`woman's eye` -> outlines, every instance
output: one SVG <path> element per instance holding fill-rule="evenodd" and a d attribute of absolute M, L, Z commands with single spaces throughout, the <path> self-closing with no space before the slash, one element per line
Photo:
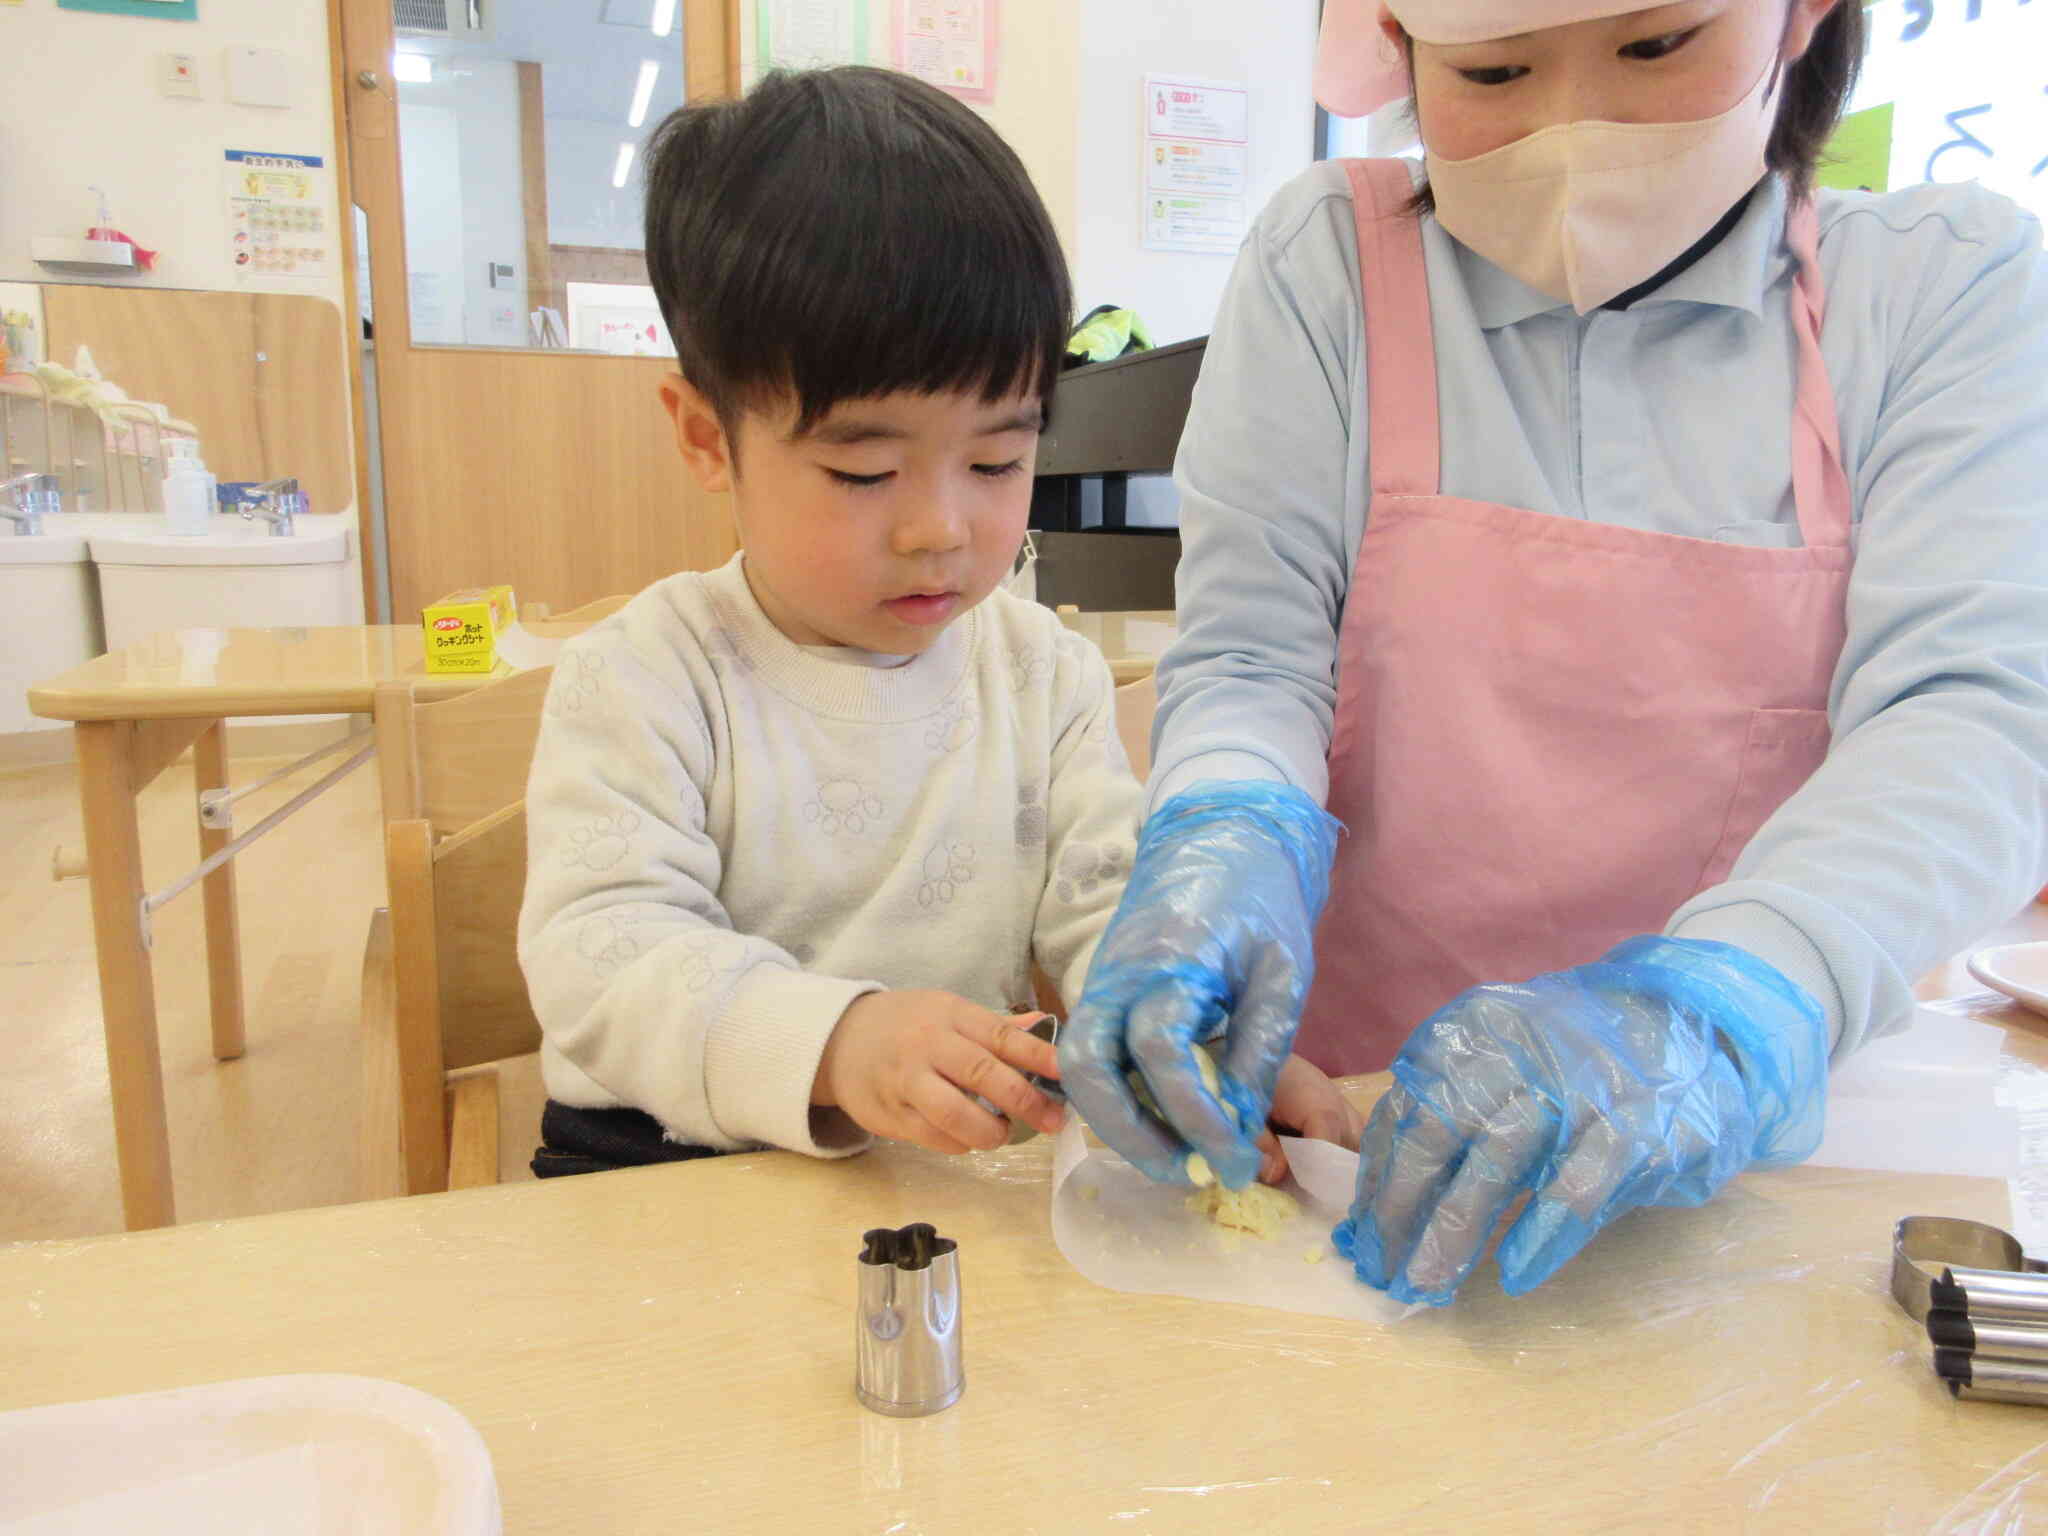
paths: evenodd
<path fill-rule="evenodd" d="M 970 467 L 976 475 L 989 479 L 1001 479 L 1020 472 L 1024 466 L 1024 460 L 1020 458 L 1001 464 L 975 464 Z"/>
<path fill-rule="evenodd" d="M 871 488 L 882 484 L 892 477 L 891 472 L 868 475 L 854 474 L 827 467 L 825 472 L 835 482 L 853 488 Z"/>
<path fill-rule="evenodd" d="M 1619 50 L 1620 56 L 1640 60 L 1651 60 L 1660 59 L 1674 53 L 1691 41 L 1700 29 L 1694 28 L 1632 43 Z"/>
<path fill-rule="evenodd" d="M 1499 66 L 1490 68 L 1464 69 L 1457 71 L 1468 82 L 1482 86 L 1494 86 L 1503 85 L 1529 74 L 1527 66 Z"/>

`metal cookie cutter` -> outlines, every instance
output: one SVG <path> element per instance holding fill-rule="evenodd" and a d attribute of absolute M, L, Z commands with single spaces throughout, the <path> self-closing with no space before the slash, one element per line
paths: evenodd
<path fill-rule="evenodd" d="M 1960 1303 L 1944 1285 L 1944 1276 L 1967 1293 L 1970 1309 L 1986 1316 L 1991 1311 L 2010 1314 L 2048 1329 L 2048 1277 L 2048 1264 L 2026 1257 L 2017 1239 L 2001 1229 L 1976 1221 L 1915 1215 L 1901 1220 L 1896 1226 L 1890 1288 L 1896 1301 L 1912 1318 L 1925 1324 L 1929 1311 L 1938 1306 L 1954 1310 Z"/>
<path fill-rule="evenodd" d="M 2017 1240 L 2002 1230 L 1976 1221 L 1913 1216 L 1900 1221 L 1895 1230 L 1891 1291 L 1903 1310 L 1923 1323 L 1932 1344 L 1934 1369 L 1956 1397 L 2048 1406 L 2048 1264 L 2028 1258 Z"/>
<path fill-rule="evenodd" d="M 1026 1081 L 1056 1103 L 1063 1104 L 1067 1101 L 1064 1089 L 1057 1079 L 1027 1072 L 1022 1074 Z M 1048 1014 L 1039 1019 L 1027 1032 L 1056 1046 L 1060 1020 L 1055 1016 Z M 1028 1141 L 1038 1134 L 1036 1128 L 1022 1120 L 1010 1120 L 1009 1142 L 1013 1145 Z M 1036 1013 L 1038 1009 L 1025 1005 L 1013 1005 L 1010 1011 L 1013 1015 Z M 1005 1115 L 999 1107 L 983 1098 L 981 1103 L 993 1113 Z"/>
<path fill-rule="evenodd" d="M 960 1285 L 957 1242 L 940 1236 L 932 1225 L 918 1222 L 899 1229 L 867 1230 L 859 1257 L 856 1332 L 856 1395 L 864 1406 L 888 1416 L 911 1417 L 939 1412 L 956 1402 L 965 1388 L 961 1346 Z"/>

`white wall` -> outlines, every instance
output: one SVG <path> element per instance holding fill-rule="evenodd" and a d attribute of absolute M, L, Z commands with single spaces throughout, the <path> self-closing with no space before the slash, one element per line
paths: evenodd
<path fill-rule="evenodd" d="M 1316 0 L 1147 0 L 1081 0 L 1079 23 L 1074 273 L 1080 312 L 1104 302 L 1137 308 L 1158 344 L 1207 335 L 1232 261 L 1231 255 L 1148 252 L 1141 245 L 1143 82 L 1146 73 L 1171 73 L 1246 84 L 1250 89 L 1250 210 L 1254 212 L 1313 159 L 1314 111 L 1310 88 L 1316 24 Z"/>
<path fill-rule="evenodd" d="M 0 11 L 0 279 L 66 281 L 33 265 L 32 236 L 81 236 L 94 221 L 95 202 L 87 184 L 105 187 L 116 226 L 161 253 L 155 272 L 121 280 L 123 285 L 227 290 L 240 287 L 228 255 L 223 152 L 239 148 L 316 155 L 335 163 L 325 0 L 205 0 L 196 23 L 61 11 L 49 0 Z M 282 49 L 290 58 L 293 105 L 282 109 L 239 106 L 225 101 L 223 50 L 233 42 Z M 158 92 L 158 57 L 168 51 L 196 55 L 203 100 L 169 99 Z M 311 293 L 339 301 L 343 289 L 338 272 L 328 279 L 266 280 L 264 290 Z"/>

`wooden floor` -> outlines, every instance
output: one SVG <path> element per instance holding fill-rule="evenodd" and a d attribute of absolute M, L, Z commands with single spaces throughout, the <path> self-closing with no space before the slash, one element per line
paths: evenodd
<path fill-rule="evenodd" d="M 359 976 L 369 913 L 383 901 L 375 770 L 367 764 L 237 858 L 249 1048 L 243 1059 L 217 1064 L 210 1052 L 200 899 L 195 888 L 157 915 L 153 950 L 178 1216 L 188 1222 L 348 1201 L 356 1197 Z M 0 1021 L 8 1051 L 0 1077 L 0 1241 L 112 1232 L 122 1226 L 86 883 L 50 879 L 51 852 L 61 843 L 83 848 L 74 766 L 0 772 Z M 197 861 L 190 761 L 173 766 L 143 795 L 141 821 L 146 877 L 152 889 L 170 883 Z M 536 1066 L 530 1057 L 504 1071 L 503 1178 L 521 1178 L 536 1137 L 540 1096 Z M 245 829 L 333 765 L 331 760 L 292 776 L 236 805 L 238 829 Z M 284 765 L 284 759 L 236 759 L 231 780 L 240 786 Z"/>

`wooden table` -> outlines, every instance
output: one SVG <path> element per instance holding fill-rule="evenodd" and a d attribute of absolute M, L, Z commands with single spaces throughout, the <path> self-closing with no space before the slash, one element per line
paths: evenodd
<path fill-rule="evenodd" d="M 37 716 L 74 721 L 101 998 L 125 1220 L 131 1230 L 168 1225 L 176 1221 L 151 962 L 140 905 L 145 892 L 135 798 L 189 746 L 194 748 L 198 794 L 227 786 L 224 718 L 368 712 L 379 683 L 412 678 L 422 698 L 453 697 L 485 679 L 465 676 L 426 676 L 417 625 L 176 631 L 101 657 L 29 690 L 29 707 Z M 241 1056 L 245 1040 L 234 874 L 231 860 L 203 879 L 213 1050 L 221 1061 Z M 1171 614 L 1063 615 L 1070 626 L 1107 645 L 1120 681 L 1145 674 L 1171 634 Z M 202 860 L 230 840 L 233 833 L 200 826 L 199 847 Z M 537 622 L 526 627 L 544 638 L 561 631 Z"/>
<path fill-rule="evenodd" d="M 272 1373 L 340 1371 L 396 1379 L 446 1400 L 478 1426 L 493 1455 L 509 1532 L 1098 1531 L 1242 1532 L 2010 1529 L 2048 1517 L 2048 1418 L 2034 1409 L 1953 1402 L 1930 1371 L 1928 1344 L 1886 1293 L 1890 1226 L 1918 1211 L 2006 1221 L 2006 1192 L 1991 1180 L 1798 1169 L 1746 1176 L 1707 1209 L 1635 1212 L 1542 1290 L 1510 1301 L 1485 1267 L 1455 1306 L 1387 1327 L 1099 1289 L 1070 1269 L 1048 1235 L 1048 1143 L 955 1160 L 895 1146 L 837 1164 L 772 1153 L 0 1251 L 0 1410 Z M 890 1421 L 858 1407 L 851 1392 L 855 1255 L 865 1227 L 927 1219 L 961 1241 L 967 1389 L 958 1406 L 928 1420 Z M 2038 1060 L 2048 1022 L 1991 1011 Z"/>
<path fill-rule="evenodd" d="M 1114 683 L 1121 685 L 1152 675 L 1156 661 L 1175 636 L 1176 616 L 1172 610 L 1087 613 L 1062 611 L 1058 611 L 1062 624 L 1092 641 L 1109 662 Z"/>

